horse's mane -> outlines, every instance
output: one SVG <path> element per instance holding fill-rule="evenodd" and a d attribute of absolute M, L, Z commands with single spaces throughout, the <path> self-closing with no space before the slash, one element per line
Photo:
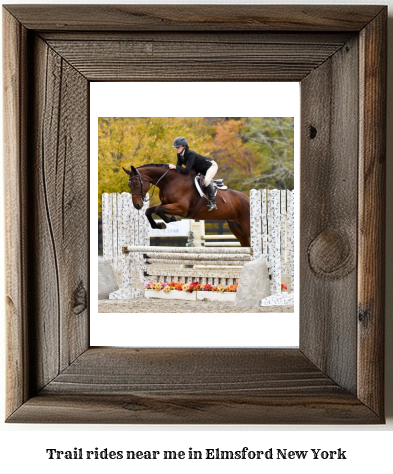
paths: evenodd
<path fill-rule="evenodd" d="M 140 169 L 150 167 L 157 167 L 157 168 L 161 167 L 168 168 L 168 164 L 163 164 L 152 163 L 148 164 L 145 164 L 137 167 L 137 169 Z M 198 173 L 194 170 L 190 170 L 189 176 L 194 176 Z M 182 178 L 185 178 L 185 175 L 182 175 Z M 172 175 L 172 179 L 174 176 L 175 175 Z"/>
<path fill-rule="evenodd" d="M 145 164 L 137 167 L 139 169 L 141 168 L 154 166 L 155 167 L 167 167 L 167 164 L 160 164 L 153 163 L 149 164 Z"/>

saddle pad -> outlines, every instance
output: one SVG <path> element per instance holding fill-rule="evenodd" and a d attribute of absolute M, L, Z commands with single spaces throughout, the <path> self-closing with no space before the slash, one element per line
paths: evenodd
<path fill-rule="evenodd" d="M 223 180 L 221 179 L 219 180 L 214 180 L 212 181 L 214 186 L 218 189 L 221 190 L 226 190 L 227 188 L 227 186 L 223 185 Z M 200 186 L 199 181 L 200 174 L 198 174 L 195 178 L 195 185 L 198 192 L 201 197 L 206 196 L 202 190 Z"/>
<path fill-rule="evenodd" d="M 223 179 L 219 179 L 217 180 L 213 180 L 213 184 L 219 189 L 222 190 L 226 190 L 227 188 L 227 186 L 223 184 Z"/>

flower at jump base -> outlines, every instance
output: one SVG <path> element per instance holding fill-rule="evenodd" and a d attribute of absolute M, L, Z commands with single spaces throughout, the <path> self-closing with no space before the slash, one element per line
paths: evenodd
<path fill-rule="evenodd" d="M 226 287 L 220 284 L 217 286 L 217 291 L 220 292 L 224 292 L 226 289 Z"/>
<path fill-rule="evenodd" d="M 287 285 L 286 285 L 283 283 L 281 283 L 281 291 L 286 290 L 287 290 Z"/>
<path fill-rule="evenodd" d="M 162 288 L 162 283 L 160 282 L 155 284 L 155 288 L 153 288 L 157 291 L 160 291 Z"/>
<path fill-rule="evenodd" d="M 169 293 L 171 291 L 171 287 L 168 285 L 164 287 L 163 290 L 164 293 Z"/>
<path fill-rule="evenodd" d="M 198 291 L 201 287 L 200 283 L 198 282 L 193 282 L 189 284 L 189 290 L 188 290 L 191 294 L 194 291 Z"/>
<path fill-rule="evenodd" d="M 186 292 L 189 291 L 189 285 L 187 284 L 183 284 L 181 288 L 182 288 L 182 290 Z"/>

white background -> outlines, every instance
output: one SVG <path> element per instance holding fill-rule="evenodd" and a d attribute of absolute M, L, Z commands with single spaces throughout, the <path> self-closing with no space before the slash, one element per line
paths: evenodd
<path fill-rule="evenodd" d="M 176 97 L 187 97 L 186 113 L 188 117 L 294 117 L 295 135 L 295 190 L 299 188 L 297 181 L 299 177 L 299 108 L 300 104 L 299 83 L 220 83 L 181 83 L 177 82 L 137 83 L 113 83 L 98 82 L 90 84 L 90 121 L 91 173 L 90 178 L 91 200 L 91 216 L 96 215 L 97 198 L 98 150 L 98 117 L 177 117 L 180 112 Z M 91 346 L 180 347 L 298 347 L 298 288 L 295 284 L 295 313 L 279 313 L 185 314 L 178 313 L 154 314 L 98 313 L 97 301 L 92 298 L 90 325 Z M 98 248 L 97 223 L 93 218 L 90 223 L 91 241 L 91 294 L 97 294 Z M 295 193 L 295 249 L 299 232 L 299 219 L 298 200 Z M 298 281 L 299 255 L 295 254 L 295 281 Z M 131 163 L 126 162 L 121 165 L 130 169 Z"/>
<path fill-rule="evenodd" d="M 346 473 L 351 472 L 366 473 L 378 471 L 382 473 L 392 473 L 393 465 L 391 454 L 393 442 L 393 326 L 392 321 L 393 291 L 386 291 L 386 402 L 387 422 L 385 426 L 208 426 L 110 426 L 18 425 L 2 424 L 0 434 L 0 469 L 4 471 L 52 473 L 84 473 L 93 468 L 96 474 L 110 470 L 117 473 L 150 472 L 154 469 L 163 472 L 180 473 L 219 472 L 223 470 L 230 473 L 241 471 L 249 473 L 278 472 L 290 469 L 292 473 Z M 296 450 L 313 448 L 334 449 L 340 447 L 347 450 L 348 461 L 191 461 L 139 461 L 128 464 L 132 461 L 51 461 L 46 459 L 45 449 L 50 447 L 64 450 L 79 447 L 87 449 L 101 448 L 120 449 L 173 449 L 182 450 L 216 447 L 223 449 L 240 449 L 247 445 L 250 449 L 285 448 Z M 393 0 L 382 2 L 370 0 L 366 1 L 357 0 L 353 2 L 340 2 L 358 4 L 379 4 L 384 3 L 389 5 L 389 28 L 388 131 L 393 129 L 392 105 L 392 63 L 393 55 L 392 16 Z M 387 214 L 390 219 L 387 224 L 387 288 L 393 278 L 393 272 L 391 268 L 393 236 L 392 212 L 393 208 L 393 186 L 387 186 Z M 388 162 L 387 175 L 389 184 L 393 181 L 393 138 L 391 132 L 388 136 Z M 1 406 L 4 406 L 4 389 L 0 386 Z M 269 0 L 269 4 L 290 3 L 300 3 Z M 0 368 L 4 368 L 5 353 L 3 349 Z M 0 225 L 3 225 L 3 210 L 0 206 Z M 84 0 L 80 3 L 109 3 Z M 4 301 L 4 293 L 2 284 L 0 301 Z M 320 1 L 317 3 L 334 4 L 339 2 Z M 210 3 L 199 0 L 191 3 Z M 118 0 L 114 3 L 131 3 Z M 313 2 L 302 0 L 302 4 Z M 238 1 L 221 3 L 243 3 Z M 21 3 L 10 0 L 7 3 Z M 2 332 L 5 324 L 0 324 Z M 56 2 L 61 3 L 79 3 L 75 2 Z M 244 3 L 262 3 L 249 1 Z M 164 3 L 175 3 L 168 0 Z"/>

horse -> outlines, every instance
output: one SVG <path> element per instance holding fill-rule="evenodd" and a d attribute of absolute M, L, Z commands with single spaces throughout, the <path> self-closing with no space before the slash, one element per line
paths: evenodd
<path fill-rule="evenodd" d="M 129 177 L 128 184 L 131 191 L 133 204 L 136 209 L 141 210 L 146 199 L 146 195 L 152 186 L 156 186 L 159 190 L 160 205 L 147 208 L 146 214 L 152 229 L 165 229 L 168 223 L 178 221 L 180 217 L 201 220 L 223 220 L 227 222 L 230 229 L 243 247 L 250 247 L 250 201 L 248 196 L 241 192 L 229 189 L 219 191 L 216 210 L 210 211 L 206 209 L 206 200 L 200 208 L 200 202 L 201 198 L 196 190 L 194 182 L 197 173 L 193 170 L 187 175 L 179 173 L 165 164 L 146 164 L 136 168 L 132 166 L 130 170 L 123 168 Z M 165 222 L 157 223 L 152 217 L 153 212 Z"/>

